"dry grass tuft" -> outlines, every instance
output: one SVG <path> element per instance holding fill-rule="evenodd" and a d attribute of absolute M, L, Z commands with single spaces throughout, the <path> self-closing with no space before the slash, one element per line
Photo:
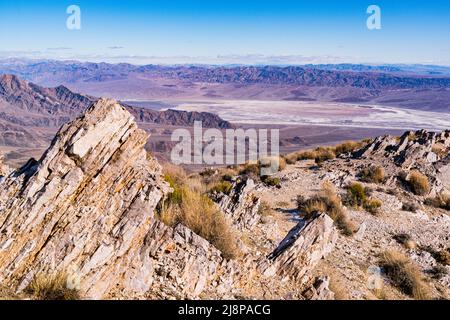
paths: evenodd
<path fill-rule="evenodd" d="M 342 206 L 342 202 L 333 184 L 329 182 L 325 182 L 322 187 L 322 190 L 316 195 L 308 199 L 298 195 L 297 202 L 298 209 L 306 219 L 310 219 L 316 212 L 323 212 L 328 214 L 334 221 L 343 234 L 348 236 L 352 235 L 357 231 L 357 227 L 354 222 L 350 220 L 347 213 Z"/>
<path fill-rule="evenodd" d="M 272 210 L 270 204 L 266 201 L 261 201 L 260 205 L 258 209 L 258 214 L 263 217 L 269 216 L 271 214 Z"/>
<path fill-rule="evenodd" d="M 346 142 L 339 144 L 335 146 L 334 151 L 336 155 L 337 156 L 351 152 L 353 152 L 358 149 L 362 147 L 364 144 L 364 142 L 350 141 L 346 141 Z"/>
<path fill-rule="evenodd" d="M 174 226 L 179 223 L 183 224 L 200 236 L 206 239 L 218 249 L 220 250 L 225 258 L 230 259 L 237 257 L 239 253 L 237 239 L 231 226 L 221 211 L 208 196 L 199 190 L 207 188 L 198 186 L 194 188 L 191 187 L 191 182 L 183 171 L 175 170 L 165 171 L 165 178 L 170 184 L 174 191 L 167 198 L 158 214 L 161 221 L 170 226 Z M 227 191 L 229 186 L 224 184 L 219 187 L 222 191 Z M 198 184 L 201 180 L 196 180 Z"/>
<path fill-rule="evenodd" d="M 450 249 L 446 249 L 448 250 L 441 250 L 437 252 L 436 251 L 435 258 L 439 263 L 440 263 L 444 265 L 450 266 Z"/>
<path fill-rule="evenodd" d="M 382 266 L 387 276 L 398 289 L 417 300 L 427 300 L 432 298 L 431 287 L 423 280 L 423 276 L 421 272 L 406 255 L 396 250 L 388 250 L 381 255 L 381 260 Z"/>
<path fill-rule="evenodd" d="M 369 198 L 371 199 L 367 199 L 364 203 L 364 209 L 368 212 L 374 214 L 380 213 L 379 212 L 382 205 L 382 201 L 378 199 L 374 198 Z"/>
<path fill-rule="evenodd" d="M 42 300 L 79 300 L 80 298 L 79 292 L 75 289 L 68 288 L 67 281 L 67 274 L 61 273 L 54 275 L 49 275 L 41 273 L 35 276 L 27 288 L 26 293 L 31 295 L 33 299 Z"/>
<path fill-rule="evenodd" d="M 410 177 L 408 182 L 411 189 L 414 194 L 424 196 L 422 195 L 427 195 L 430 191 L 430 186 L 428 178 L 423 174 L 416 170 L 415 170 L 411 172 Z"/>
<path fill-rule="evenodd" d="M 370 166 L 370 167 L 363 169 L 360 173 L 361 180 L 365 182 L 372 183 L 382 183 L 385 179 L 385 172 L 383 167 L 379 166 Z"/>
<path fill-rule="evenodd" d="M 444 192 L 437 195 L 434 198 L 426 199 L 425 203 L 428 205 L 435 206 L 433 207 L 444 209 L 450 211 L 450 194 Z"/>
<path fill-rule="evenodd" d="M 363 207 L 364 203 L 365 203 L 367 198 L 366 191 L 363 185 L 359 183 L 355 182 L 356 183 L 353 183 L 347 187 L 347 193 L 346 202 L 349 206 L 356 207 Z"/>
<path fill-rule="evenodd" d="M 325 146 L 319 147 L 313 150 L 308 150 L 296 152 L 289 154 L 284 157 L 288 164 L 293 164 L 301 160 L 315 160 L 316 164 L 320 164 L 325 161 L 333 159 L 342 154 L 353 152 L 362 147 L 370 142 L 370 140 L 365 140 L 361 141 L 347 141 L 339 144 L 335 146 Z"/>
<path fill-rule="evenodd" d="M 231 183 L 227 181 L 219 181 L 211 187 L 209 192 L 223 193 L 227 195 L 229 195 L 230 194 L 233 187 L 232 183 Z"/>

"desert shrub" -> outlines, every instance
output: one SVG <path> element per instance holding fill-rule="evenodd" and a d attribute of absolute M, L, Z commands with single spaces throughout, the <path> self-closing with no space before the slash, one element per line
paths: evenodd
<path fill-rule="evenodd" d="M 408 183 L 413 193 L 417 195 L 425 195 L 429 193 L 430 191 L 430 186 L 428 178 L 423 174 L 416 170 L 411 172 Z"/>
<path fill-rule="evenodd" d="M 165 178 L 174 190 L 163 203 L 158 213 L 159 219 L 164 223 L 170 226 L 174 226 L 179 223 L 183 224 L 200 236 L 207 240 L 220 250 L 225 258 L 233 258 L 237 256 L 239 252 L 235 236 L 231 226 L 217 206 L 204 194 L 197 188 L 192 187 L 192 181 L 187 178 L 183 171 L 175 170 L 171 169 L 165 171 Z M 217 185 L 218 190 L 227 191 L 231 183 L 223 181 L 222 184 Z"/>
<path fill-rule="evenodd" d="M 321 164 L 322 162 L 336 158 L 336 155 L 333 149 L 329 147 L 320 147 L 315 150 L 315 155 L 314 159 L 317 164 Z"/>
<path fill-rule="evenodd" d="M 439 280 L 444 277 L 448 274 L 447 268 L 441 265 L 436 265 L 429 271 L 435 279 Z"/>
<path fill-rule="evenodd" d="M 280 157 L 279 160 L 279 171 L 281 171 L 285 169 L 287 164 L 286 159 L 284 157 Z"/>
<path fill-rule="evenodd" d="M 361 180 L 365 182 L 374 183 L 381 183 L 384 181 L 385 177 L 385 172 L 382 166 L 371 166 L 363 169 L 360 173 Z"/>
<path fill-rule="evenodd" d="M 342 234 L 349 236 L 355 233 L 357 228 L 355 224 L 350 220 L 342 205 L 341 200 L 334 187 L 331 183 L 325 182 L 322 187 L 322 190 L 316 195 L 307 199 L 301 196 L 297 196 L 297 203 L 298 209 L 306 219 L 310 219 L 315 213 L 320 212 L 328 214 L 334 221 L 337 227 L 341 230 Z"/>
<path fill-rule="evenodd" d="M 298 161 L 305 160 L 314 160 L 316 157 L 317 153 L 315 151 L 311 150 L 305 150 L 307 151 L 303 151 L 296 154 L 297 158 Z"/>
<path fill-rule="evenodd" d="M 216 170 L 212 168 L 207 168 L 203 169 L 200 173 L 200 176 L 205 177 L 209 177 L 213 176 L 216 172 Z"/>
<path fill-rule="evenodd" d="M 266 216 L 270 215 L 271 211 L 271 207 L 269 203 L 266 201 L 261 201 L 260 205 L 258 209 L 258 214 L 261 216 Z"/>
<path fill-rule="evenodd" d="M 325 202 L 319 195 L 306 199 L 302 196 L 298 196 L 297 199 L 297 205 L 298 209 L 306 219 L 310 219 L 313 215 L 315 213 L 320 212 L 324 213 L 327 212 L 328 208 Z"/>
<path fill-rule="evenodd" d="M 226 181 L 221 181 L 217 183 L 210 189 L 210 192 L 222 193 L 228 195 L 229 195 L 233 187 L 233 186 L 230 182 Z"/>
<path fill-rule="evenodd" d="M 367 197 L 365 189 L 363 185 L 359 183 L 355 182 L 348 186 L 347 189 L 346 203 L 351 206 L 356 207 L 362 207 L 366 201 Z"/>
<path fill-rule="evenodd" d="M 398 234 L 393 237 L 398 243 L 402 244 L 405 248 L 409 249 L 413 249 L 417 247 L 416 243 L 409 234 L 405 233 L 402 233 Z"/>
<path fill-rule="evenodd" d="M 297 159 L 298 161 L 303 160 L 315 160 L 316 163 L 319 164 L 327 160 L 330 160 L 335 158 L 336 156 L 332 147 L 319 147 L 314 150 L 308 150 L 297 153 Z"/>
<path fill-rule="evenodd" d="M 336 155 L 337 156 L 351 152 L 352 152 L 362 147 L 363 143 L 362 142 L 350 141 L 346 141 L 346 142 L 339 144 L 335 146 L 334 151 Z"/>
<path fill-rule="evenodd" d="M 180 223 L 186 226 L 200 236 L 206 239 L 222 252 L 224 258 L 235 258 L 238 253 L 238 248 L 235 236 L 229 223 L 225 218 L 222 213 L 213 202 L 205 195 L 192 191 L 188 186 L 181 186 L 181 204 L 176 204 L 170 203 L 165 205 L 160 215 L 162 221 L 167 224 L 173 226 Z"/>
<path fill-rule="evenodd" d="M 287 164 L 295 164 L 297 162 L 298 158 L 298 154 L 296 153 L 290 153 L 292 154 L 285 155 L 284 158 Z"/>
<path fill-rule="evenodd" d="M 224 181 L 231 182 L 233 181 L 233 176 L 229 174 L 223 174 L 222 176 L 222 180 Z"/>
<path fill-rule="evenodd" d="M 380 208 L 381 208 L 382 204 L 381 200 L 374 198 L 370 198 L 365 201 L 363 205 L 364 209 L 368 212 L 374 214 L 378 213 Z"/>
<path fill-rule="evenodd" d="M 450 264 L 450 252 L 448 248 L 447 250 L 443 250 L 437 251 L 434 255 L 435 258 L 437 262 L 441 263 L 441 264 L 449 266 Z"/>
<path fill-rule="evenodd" d="M 403 203 L 402 208 L 402 210 L 412 212 L 416 212 L 419 208 L 419 206 L 413 202 L 405 202 L 407 203 Z"/>
<path fill-rule="evenodd" d="M 26 293 L 30 295 L 37 300 L 76 300 L 80 299 L 79 292 L 75 289 L 68 288 L 67 281 L 67 276 L 63 273 L 59 273 L 54 275 L 50 275 L 39 273 L 33 279 L 26 289 Z"/>
<path fill-rule="evenodd" d="M 418 300 L 432 299 L 431 290 L 423 279 L 422 273 L 420 271 L 406 255 L 396 250 L 388 250 L 381 255 L 381 264 L 387 276 L 397 288 L 406 294 Z"/>
<path fill-rule="evenodd" d="M 437 208 L 441 208 L 450 211 L 450 194 L 446 193 L 441 193 L 432 198 L 426 199 L 425 204 L 436 207 Z"/>
<path fill-rule="evenodd" d="M 247 163 L 243 165 L 239 171 L 239 174 L 247 176 L 251 178 L 256 179 L 259 177 L 260 173 L 260 168 L 259 164 L 255 163 Z"/>
<path fill-rule="evenodd" d="M 345 197 L 345 203 L 349 206 L 357 208 L 362 208 L 368 212 L 374 214 L 378 213 L 382 205 L 382 201 L 376 198 L 370 197 L 368 196 L 372 194 L 373 190 L 366 188 L 361 184 L 357 182 L 355 182 L 347 186 L 347 193 Z"/>
<path fill-rule="evenodd" d="M 273 186 L 278 187 L 280 186 L 281 182 L 280 178 L 276 177 L 266 176 L 262 176 L 264 177 L 261 177 L 262 182 L 268 186 Z"/>

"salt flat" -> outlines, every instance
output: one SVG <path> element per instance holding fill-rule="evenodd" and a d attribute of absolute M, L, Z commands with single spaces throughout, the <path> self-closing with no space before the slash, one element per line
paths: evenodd
<path fill-rule="evenodd" d="M 251 124 L 296 125 L 315 125 L 338 126 L 366 128 L 410 129 L 444 130 L 450 128 L 450 114 L 415 110 L 375 105 L 360 105 L 356 104 L 291 101 L 232 100 L 206 100 L 193 102 L 179 101 L 181 102 L 171 101 L 172 104 L 176 105 L 175 109 L 188 111 L 211 112 L 217 114 L 224 119 L 234 123 Z"/>

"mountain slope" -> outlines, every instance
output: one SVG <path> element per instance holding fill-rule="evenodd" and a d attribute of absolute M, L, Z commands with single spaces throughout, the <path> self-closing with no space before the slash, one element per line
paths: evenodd
<path fill-rule="evenodd" d="M 80 114 L 99 98 L 75 93 L 64 86 L 60 86 L 53 88 L 45 88 L 22 80 L 14 75 L 0 75 L 0 126 L 2 133 L 0 144 L 4 145 L 25 146 L 47 143 L 45 138 L 36 133 L 36 129 L 48 129 L 54 131 L 67 122 Z M 139 122 L 146 123 L 154 123 L 171 126 L 192 126 L 195 121 L 202 121 L 205 127 L 222 128 L 230 128 L 231 124 L 216 115 L 208 113 L 177 111 L 173 110 L 159 111 L 124 105 Z"/>

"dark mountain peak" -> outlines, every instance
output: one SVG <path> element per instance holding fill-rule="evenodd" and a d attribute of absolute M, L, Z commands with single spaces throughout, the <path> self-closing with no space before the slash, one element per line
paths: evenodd
<path fill-rule="evenodd" d="M 58 127 L 83 112 L 93 103 L 98 100 L 98 98 L 73 92 L 68 87 L 61 85 L 54 88 L 45 88 L 25 81 L 14 75 L 6 74 L 8 75 L 0 75 L 0 97 L 7 103 L 1 107 L 0 118 L 12 123 L 25 126 L 44 127 Z M 124 105 L 139 122 L 178 126 L 189 126 L 194 124 L 194 121 L 203 121 L 204 127 L 219 128 L 230 128 L 233 126 L 229 122 L 225 121 L 218 116 L 207 112 L 203 113 L 189 112 L 174 110 L 158 112 L 154 110 Z M 19 114 L 16 110 L 21 110 Z"/>

